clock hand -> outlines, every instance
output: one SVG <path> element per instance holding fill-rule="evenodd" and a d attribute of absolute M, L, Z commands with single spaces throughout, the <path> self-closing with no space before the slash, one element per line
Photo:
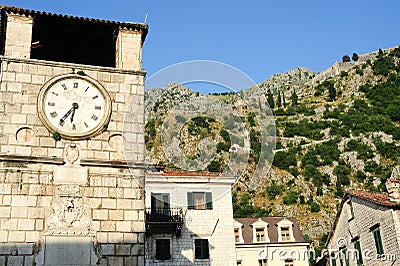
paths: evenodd
<path fill-rule="evenodd" d="M 78 103 L 73 103 L 73 107 L 71 108 L 73 108 L 71 116 L 71 123 L 72 123 L 74 118 L 75 112 L 75 110 L 79 108 L 79 107 Z"/>
<path fill-rule="evenodd" d="M 58 123 L 62 126 L 64 125 L 65 119 L 67 119 L 70 114 L 73 113 L 74 113 L 75 109 L 78 109 L 79 107 L 77 103 L 73 103 L 71 109 L 69 109 L 65 115 L 60 119 L 60 123 Z M 71 123 L 72 121 L 74 119 L 71 119 Z"/>
<path fill-rule="evenodd" d="M 75 108 L 73 108 L 71 116 L 71 123 L 73 123 L 73 121 L 75 113 Z"/>
<path fill-rule="evenodd" d="M 66 114 L 61 118 L 59 123 L 62 127 L 64 124 L 66 118 L 67 120 L 67 118 L 71 113 L 74 109 L 73 106 L 72 108 L 68 110 Z"/>

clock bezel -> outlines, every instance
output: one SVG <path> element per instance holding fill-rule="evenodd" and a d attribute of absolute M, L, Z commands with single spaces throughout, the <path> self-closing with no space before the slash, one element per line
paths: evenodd
<path fill-rule="evenodd" d="M 57 131 L 60 135 L 62 139 L 73 140 L 82 140 L 91 138 L 97 135 L 106 130 L 106 126 L 109 122 L 111 117 L 111 99 L 108 92 L 101 83 L 91 77 L 74 74 L 67 74 L 54 77 L 45 83 L 40 90 L 38 97 L 38 114 L 39 118 L 46 128 L 52 133 Z M 98 121 L 97 125 L 90 130 L 84 133 L 80 132 L 76 133 L 70 132 L 66 132 L 52 124 L 48 118 L 44 108 L 45 106 L 44 100 L 47 93 L 53 86 L 56 83 L 62 80 L 67 80 L 69 79 L 78 79 L 83 80 L 91 84 L 95 88 L 96 88 L 103 97 L 105 101 L 104 106 L 104 115 L 101 120 Z"/>

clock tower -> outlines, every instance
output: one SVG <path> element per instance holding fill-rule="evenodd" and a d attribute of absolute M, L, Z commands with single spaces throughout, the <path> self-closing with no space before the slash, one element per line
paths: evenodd
<path fill-rule="evenodd" d="M 144 197 L 144 83 L 145 73 L 142 68 L 142 46 L 148 31 L 147 25 L 77 17 L 2 6 L 1 11 L 0 46 L 0 237 L 0 265 L 144 265 L 145 216 Z"/>

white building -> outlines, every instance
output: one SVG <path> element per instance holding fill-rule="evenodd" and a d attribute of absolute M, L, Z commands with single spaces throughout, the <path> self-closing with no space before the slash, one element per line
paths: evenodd
<path fill-rule="evenodd" d="M 309 266 L 309 250 L 308 252 L 309 243 L 305 241 L 296 219 L 295 218 L 275 217 L 264 217 L 262 218 L 235 218 L 234 229 L 237 259 L 237 265 L 250 266 Z"/>
<path fill-rule="evenodd" d="M 400 200 L 399 191 L 400 181 L 396 179 L 389 179 L 386 184 L 389 195 L 378 193 L 355 191 L 347 192 L 342 199 L 337 215 L 330 233 L 327 245 L 330 256 L 330 263 L 332 266 L 347 265 L 400 265 Z"/>
<path fill-rule="evenodd" d="M 146 173 L 146 238 L 145 251 L 146 265 L 214 265 L 229 266 L 236 265 L 235 246 L 233 231 L 233 214 L 231 196 L 231 187 L 236 178 L 203 173 L 165 171 L 161 173 Z"/>

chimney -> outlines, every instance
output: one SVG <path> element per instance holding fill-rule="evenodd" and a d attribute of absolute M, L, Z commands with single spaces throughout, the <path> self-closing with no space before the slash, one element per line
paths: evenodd
<path fill-rule="evenodd" d="M 391 176 L 386 182 L 386 186 L 390 199 L 390 201 L 398 203 L 400 203 L 400 181 L 399 177 L 400 171 L 400 166 L 396 166 L 393 170 Z"/>

